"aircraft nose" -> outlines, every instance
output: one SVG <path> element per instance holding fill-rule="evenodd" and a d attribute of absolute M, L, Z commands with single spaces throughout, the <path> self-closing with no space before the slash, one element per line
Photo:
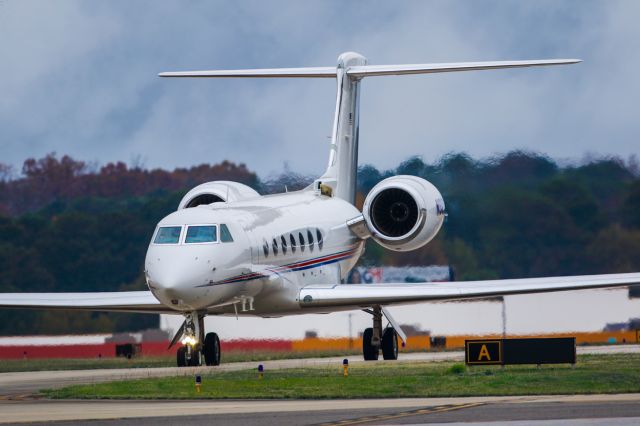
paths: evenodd
<path fill-rule="evenodd" d="M 179 293 L 180 290 L 188 286 L 188 281 L 184 276 L 184 275 L 174 270 L 167 270 L 163 268 L 152 267 L 148 269 L 147 274 L 149 285 L 155 289 L 169 293 Z"/>
<path fill-rule="evenodd" d="M 169 248 L 165 247 L 154 247 L 149 249 L 145 263 L 147 284 L 156 297 L 163 303 L 178 309 L 184 308 L 189 309 L 197 308 L 198 297 L 201 291 L 201 285 L 206 284 L 212 279 L 215 268 L 211 251 L 200 247 L 196 248 L 176 247 Z"/>

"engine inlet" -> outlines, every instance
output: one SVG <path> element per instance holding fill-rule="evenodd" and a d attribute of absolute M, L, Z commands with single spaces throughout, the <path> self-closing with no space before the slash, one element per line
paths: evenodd
<path fill-rule="evenodd" d="M 390 188 L 382 191 L 376 196 L 372 202 L 370 210 L 371 218 L 376 229 L 385 236 L 394 237 L 399 237 L 405 235 L 411 231 L 418 221 L 419 211 L 417 204 L 413 197 L 406 191 L 396 188 Z"/>

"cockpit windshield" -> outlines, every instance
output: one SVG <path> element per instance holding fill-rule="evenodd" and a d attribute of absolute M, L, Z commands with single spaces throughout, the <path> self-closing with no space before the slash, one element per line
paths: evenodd
<path fill-rule="evenodd" d="M 198 225 L 196 226 L 188 226 L 187 232 L 186 234 L 185 243 L 208 243 L 217 241 L 217 227 L 214 225 Z"/>
<path fill-rule="evenodd" d="M 175 244 L 179 243 L 180 236 L 182 227 L 180 226 L 173 226 L 169 227 L 160 227 L 153 242 L 156 244 Z"/>

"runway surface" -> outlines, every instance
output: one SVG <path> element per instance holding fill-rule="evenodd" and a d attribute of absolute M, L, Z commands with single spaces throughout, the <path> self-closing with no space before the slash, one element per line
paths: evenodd
<path fill-rule="evenodd" d="M 527 425 L 538 420 L 540 425 L 571 425 L 567 420 L 576 419 L 577 423 L 631 425 L 640 424 L 640 394 L 617 395 L 496 397 L 384 399 L 365 400 L 265 401 L 54 401 L 42 400 L 6 401 L 0 402 L 0 423 L 12 424 L 56 421 L 56 425 L 77 425 L 92 420 L 92 424 L 105 425 L 200 425 L 221 424 L 235 426 L 316 425 L 329 425 L 434 424 L 455 422 L 482 425 L 505 425 L 525 421 Z"/>
<path fill-rule="evenodd" d="M 259 425 L 338 424 L 426 424 L 459 422 L 478 425 L 529 424 L 551 426 L 582 424 L 640 425 L 640 394 L 571 396 L 546 396 L 384 399 L 364 400 L 175 401 L 56 401 L 35 398 L 31 395 L 41 389 L 83 383 L 93 383 L 124 379 L 181 375 L 191 376 L 200 371 L 211 371 L 211 367 L 193 368 L 154 368 L 99 370 L 83 370 L 7 373 L 0 374 L 0 423 L 28 423 L 54 421 L 64 424 L 80 424 L 90 420 L 101 420 L 100 424 L 170 425 L 188 423 L 192 425 L 219 423 L 243 426 Z M 333 365 L 340 365 L 343 357 L 265 361 L 266 370 Z M 463 352 L 432 352 L 425 353 L 402 354 L 400 360 L 378 362 L 395 362 L 463 360 Z M 640 345 L 578 347 L 578 354 L 609 354 L 640 353 Z M 257 368 L 257 361 L 225 364 L 213 368 L 218 371 L 231 371 Z M 362 362 L 360 357 L 349 357 L 350 364 Z M 567 419 L 579 419 L 574 424 Z"/>

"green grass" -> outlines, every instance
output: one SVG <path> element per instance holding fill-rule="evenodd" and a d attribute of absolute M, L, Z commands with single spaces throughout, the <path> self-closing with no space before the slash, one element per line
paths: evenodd
<path fill-rule="evenodd" d="M 211 373 L 203 376 L 202 392 L 196 394 L 193 377 L 177 377 L 124 381 L 89 385 L 72 386 L 57 390 L 41 391 L 44 396 L 52 398 L 71 398 L 156 399 L 293 398 L 297 399 L 326 398 L 438 397 L 457 396 L 560 394 L 615 393 L 640 392 L 640 355 L 635 354 L 619 355 L 590 355 L 580 356 L 575 367 L 565 365 L 536 367 L 532 366 L 482 367 L 462 368 L 459 363 L 444 362 L 390 363 L 359 363 L 351 366 L 349 377 L 343 377 L 341 365 L 331 367 L 266 371 L 263 379 L 259 379 L 256 370 L 233 372 L 217 372 L 214 368 Z"/>
<path fill-rule="evenodd" d="M 165 357 L 142 357 L 129 360 L 122 358 L 114 358 L 66 359 L 49 359 L 3 360 L 0 364 L 0 373 L 9 372 L 38 371 L 67 370 L 94 369 L 133 368 L 162 367 L 176 367 L 176 361 L 175 356 L 167 356 Z M 359 354 L 358 350 L 346 353 L 342 351 L 320 351 L 298 352 L 266 351 L 227 352 L 223 354 L 222 363 L 252 361 L 265 361 L 283 359 L 325 357 Z"/>
<path fill-rule="evenodd" d="M 16 360 L 3 360 L 0 364 L 0 373 L 13 372 L 38 371 L 69 370 L 113 368 L 133 368 L 156 367 L 163 367 L 172 366 L 175 362 L 174 358 L 164 357 L 143 357 L 130 360 L 122 358 L 112 358 L 66 359 L 38 359 Z"/>

